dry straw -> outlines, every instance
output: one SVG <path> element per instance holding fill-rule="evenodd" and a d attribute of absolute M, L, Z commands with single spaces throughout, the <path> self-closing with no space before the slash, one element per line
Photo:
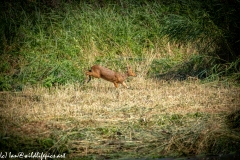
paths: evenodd
<path fill-rule="evenodd" d="M 222 135 L 228 134 L 225 122 L 223 116 L 240 108 L 239 100 L 240 94 L 238 87 L 231 86 L 226 86 L 219 84 L 202 84 L 197 80 L 190 79 L 184 82 L 174 81 L 164 81 L 145 79 L 141 77 L 136 78 L 131 78 L 129 82 L 130 90 L 123 87 L 117 89 L 110 83 L 100 79 L 96 79 L 84 86 L 67 85 L 67 86 L 48 89 L 40 87 L 32 87 L 26 88 L 21 92 L 14 93 L 10 92 L 1 92 L 1 106 L 0 110 L 1 122 L 1 129 L 6 135 L 15 133 L 21 136 L 27 135 L 29 137 L 35 138 L 39 137 L 46 138 L 50 135 L 57 139 L 64 137 L 68 138 L 67 145 L 72 152 L 71 156 L 85 156 L 93 154 L 103 155 L 114 154 L 121 152 L 129 153 L 133 157 L 139 156 L 170 155 L 177 152 L 188 154 L 194 153 L 197 154 L 205 152 L 208 147 L 208 142 L 216 132 Z"/>

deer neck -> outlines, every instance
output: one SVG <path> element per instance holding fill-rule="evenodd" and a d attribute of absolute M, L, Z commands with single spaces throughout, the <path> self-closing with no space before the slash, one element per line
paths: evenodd
<path fill-rule="evenodd" d="M 129 76 L 128 72 L 126 72 L 126 73 L 122 75 L 122 76 L 124 80 L 128 78 Z"/>

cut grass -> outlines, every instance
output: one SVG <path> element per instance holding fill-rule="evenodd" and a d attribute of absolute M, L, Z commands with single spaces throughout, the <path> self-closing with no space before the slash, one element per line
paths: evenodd
<path fill-rule="evenodd" d="M 107 158 L 116 159 L 124 158 L 149 157 L 181 156 L 210 153 L 229 153 L 239 150 L 240 137 L 236 129 L 230 130 L 225 121 L 225 117 L 232 112 L 239 110 L 240 106 L 239 99 L 240 95 L 240 91 L 239 87 L 231 86 L 227 86 L 220 83 L 211 83 L 202 84 L 198 81 L 161 81 L 146 79 L 137 77 L 128 82 L 130 89 L 123 88 L 115 89 L 113 85 L 100 79 L 96 79 L 84 86 L 69 85 L 48 89 L 41 87 L 27 87 L 21 92 L 1 92 L 1 106 L 0 110 L 1 122 L 1 139 L 5 141 L 4 145 L 8 144 L 7 150 L 11 151 L 11 145 L 16 145 L 13 151 L 18 152 L 17 147 L 23 146 L 20 151 L 30 152 L 34 150 L 56 153 L 67 153 L 69 158 L 79 157 L 93 159 Z M 29 138 L 27 139 L 38 140 L 34 143 L 30 143 L 20 140 L 16 143 L 12 140 L 17 136 L 21 139 Z"/>

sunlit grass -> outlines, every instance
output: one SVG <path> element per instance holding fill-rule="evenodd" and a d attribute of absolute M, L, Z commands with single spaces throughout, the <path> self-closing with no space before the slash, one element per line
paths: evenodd
<path fill-rule="evenodd" d="M 16 135 L 21 136 L 26 135 L 30 138 L 46 138 L 50 137 L 55 141 L 59 141 L 51 146 L 50 151 L 61 152 L 58 147 L 64 145 L 65 147 L 64 152 L 68 151 L 68 156 L 72 157 L 79 156 L 87 156 L 92 157 L 93 155 L 104 156 L 113 158 L 134 157 L 149 157 L 178 156 L 195 154 L 228 152 L 228 149 L 224 149 L 221 143 L 226 143 L 232 144 L 239 141 L 239 135 L 234 132 L 230 132 L 225 122 L 226 115 L 239 109 L 239 103 L 238 99 L 240 95 L 239 88 L 235 87 L 218 84 L 202 84 L 195 80 L 191 80 L 184 82 L 173 81 L 169 82 L 165 81 L 162 82 L 136 77 L 127 82 L 131 89 L 126 89 L 122 87 L 116 90 L 113 84 L 102 80 L 96 79 L 85 86 L 76 86 L 72 85 L 48 89 L 40 87 L 27 87 L 23 91 L 18 93 L 4 92 L 0 94 L 4 99 L 1 110 L 1 128 L 5 128 L 2 133 L 2 137 Z M 225 142 L 224 139 L 229 140 Z"/>

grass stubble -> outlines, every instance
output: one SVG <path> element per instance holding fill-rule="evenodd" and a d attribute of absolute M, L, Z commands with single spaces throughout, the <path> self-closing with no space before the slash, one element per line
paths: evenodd
<path fill-rule="evenodd" d="M 240 95 L 240 91 L 239 87 L 225 85 L 214 83 L 202 83 L 198 80 L 176 81 L 162 81 L 137 77 L 128 82 L 130 89 L 126 89 L 121 86 L 116 90 L 112 84 L 96 78 L 84 86 L 68 85 L 49 89 L 41 87 L 27 87 L 21 92 L 1 92 L 1 105 L 0 109 L 1 123 L 1 132 L 2 138 L 9 138 L 13 135 L 35 139 L 54 139 L 54 143 L 48 148 L 44 148 L 51 152 L 61 152 L 59 146 L 66 146 L 62 152 L 68 152 L 68 157 L 83 157 L 87 158 L 91 157 L 100 158 L 122 158 L 179 156 L 197 154 L 203 154 L 209 152 L 224 152 L 227 144 L 223 139 L 227 137 L 235 141 L 240 139 L 239 134 L 229 130 L 225 122 L 226 115 L 239 109 L 240 105 L 239 99 Z"/>

